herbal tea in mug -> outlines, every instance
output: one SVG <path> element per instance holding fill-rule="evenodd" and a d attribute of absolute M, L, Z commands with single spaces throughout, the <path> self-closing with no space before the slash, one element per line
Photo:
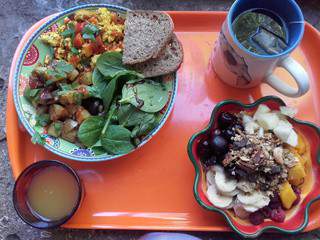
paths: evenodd
<path fill-rule="evenodd" d="M 286 50 L 288 45 L 287 42 L 287 33 L 285 25 L 283 20 L 271 12 L 267 11 L 263 9 L 254 9 L 245 12 L 241 14 L 236 18 L 232 24 L 232 27 L 236 37 L 241 44 L 250 51 L 262 55 L 269 55 L 278 54 Z"/>
<path fill-rule="evenodd" d="M 296 61 L 290 57 L 290 53 L 298 46 L 303 36 L 304 28 L 304 21 L 302 13 L 295 0 L 236 0 L 231 7 L 229 11 L 226 19 L 222 25 L 222 28 L 212 53 L 210 62 L 212 67 L 221 80 L 232 87 L 243 88 L 252 88 L 264 83 L 268 84 L 278 92 L 290 97 L 298 97 L 303 95 L 309 90 L 309 80 L 308 75 L 304 68 Z M 277 67 L 285 69 L 292 77 L 296 84 L 291 84 L 281 80 L 274 72 Z"/>

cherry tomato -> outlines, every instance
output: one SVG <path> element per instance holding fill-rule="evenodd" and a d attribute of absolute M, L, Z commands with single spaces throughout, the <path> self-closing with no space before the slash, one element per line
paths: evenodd
<path fill-rule="evenodd" d="M 75 33 L 80 33 L 86 24 L 85 22 L 80 22 L 82 23 L 78 22 L 77 22 L 75 26 Z"/>
<path fill-rule="evenodd" d="M 79 56 L 75 55 L 71 56 L 71 57 L 69 61 L 72 65 L 76 66 L 80 61 L 80 60 Z"/>
<path fill-rule="evenodd" d="M 79 49 L 80 48 L 81 48 L 84 42 L 83 37 L 82 39 L 81 33 L 77 33 L 73 41 L 73 45 L 74 47 Z"/>

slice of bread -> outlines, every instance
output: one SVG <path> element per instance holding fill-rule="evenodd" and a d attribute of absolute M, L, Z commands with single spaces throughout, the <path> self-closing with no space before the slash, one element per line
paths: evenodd
<path fill-rule="evenodd" d="M 158 55 L 164 48 L 170 40 L 172 36 L 174 27 L 173 21 L 169 15 L 165 13 L 152 11 L 128 11 L 127 14 L 125 24 L 125 31 L 123 56 L 122 60 L 124 64 L 134 64 L 144 62 L 152 58 L 156 58 Z"/>
<path fill-rule="evenodd" d="M 173 34 L 171 40 L 164 50 L 160 53 L 158 57 L 154 59 L 150 59 L 145 62 L 132 65 L 132 69 L 136 70 L 136 71 L 141 73 L 146 77 L 153 77 L 171 73 L 177 70 L 182 62 L 183 58 L 183 50 L 182 45 L 175 34 Z"/>

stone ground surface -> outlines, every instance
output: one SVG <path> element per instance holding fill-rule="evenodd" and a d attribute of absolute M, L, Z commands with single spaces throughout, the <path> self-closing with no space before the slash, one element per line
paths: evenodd
<path fill-rule="evenodd" d="M 22 36 L 29 27 L 43 17 L 80 4 L 106 2 L 124 6 L 133 9 L 172 10 L 227 10 L 233 1 L 229 0 L 192 0 L 187 1 L 171 0 L 156 1 L 148 0 L 135 0 L 84 1 L 42 0 L 0 0 L 0 90 L 0 148 L 1 152 L 0 171 L 0 240 L 12 240 L 21 239 L 25 240 L 48 239 L 107 239 L 132 240 L 137 239 L 146 232 L 140 231 L 106 231 L 84 230 L 68 230 L 60 229 L 49 231 L 41 231 L 29 227 L 20 220 L 13 209 L 11 198 L 11 194 L 14 182 L 8 158 L 7 147 L 5 132 L 5 110 L 7 82 L 11 61 L 16 47 Z M 298 0 L 299 3 L 305 15 L 306 20 L 310 22 L 316 28 L 320 29 L 320 0 Z M 259 239 L 305 239 L 307 240 L 320 239 L 320 230 L 309 233 L 302 234 L 295 236 L 264 235 Z M 196 232 L 191 233 L 203 239 L 236 239 L 236 235 L 225 233 L 207 233 Z"/>

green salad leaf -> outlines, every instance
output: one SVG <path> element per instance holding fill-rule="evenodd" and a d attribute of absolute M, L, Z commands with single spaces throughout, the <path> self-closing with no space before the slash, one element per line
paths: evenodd
<path fill-rule="evenodd" d="M 122 62 L 122 54 L 118 52 L 105 52 L 98 57 L 96 64 L 96 66 L 101 73 L 102 74 L 106 77 L 110 77 L 112 78 L 114 77 L 121 72 L 127 70 L 123 65 Z"/>
<path fill-rule="evenodd" d="M 83 121 L 80 126 L 78 132 L 78 137 L 79 141 L 87 147 L 89 147 L 95 144 L 98 140 L 100 136 L 105 123 L 105 121 L 103 117 L 99 116 L 92 116 Z"/>
<path fill-rule="evenodd" d="M 118 102 L 123 103 L 130 103 L 144 112 L 148 112 L 152 113 L 160 111 L 164 107 L 168 100 L 169 94 L 164 84 L 151 80 L 146 80 L 143 82 L 139 82 L 133 85 L 131 84 L 125 84 L 122 89 L 122 99 Z"/>
<path fill-rule="evenodd" d="M 122 126 L 118 125 L 110 125 L 107 129 L 105 133 L 101 135 L 101 143 L 102 145 L 108 153 L 113 154 L 120 154 L 127 153 L 134 149 L 135 148 L 133 144 L 131 142 L 131 132 L 127 129 Z"/>

